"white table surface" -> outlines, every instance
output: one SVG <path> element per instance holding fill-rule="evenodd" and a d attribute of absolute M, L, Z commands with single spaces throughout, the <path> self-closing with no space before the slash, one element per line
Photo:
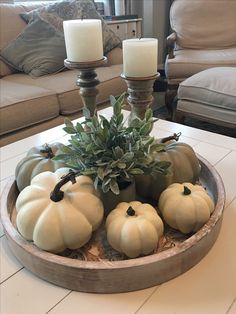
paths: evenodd
<path fill-rule="evenodd" d="M 168 136 L 176 132 L 182 132 L 181 141 L 190 144 L 194 150 L 205 158 L 212 164 L 222 177 L 226 191 L 226 203 L 222 227 L 218 238 L 213 247 L 203 259 L 191 269 L 178 277 L 160 285 L 147 289 L 133 292 L 116 294 L 94 294 L 71 291 L 51 284 L 39 278 L 24 268 L 16 259 L 8 247 L 2 226 L 0 224 L 0 233 L 1 251 L 0 260 L 1 266 L 0 314 L 70 314 L 74 313 L 85 314 L 102 313 L 137 314 L 218 314 L 236 314 L 236 308 L 236 139 L 208 132 L 162 120 L 157 120 L 151 134 L 160 137 Z M 1 193 L 10 176 L 14 175 L 14 170 L 17 163 L 31 147 L 57 141 L 66 143 L 67 138 L 61 126 L 49 130 L 14 143 L 1 148 Z M 106 109 L 103 114 L 108 114 L 112 111 Z"/>

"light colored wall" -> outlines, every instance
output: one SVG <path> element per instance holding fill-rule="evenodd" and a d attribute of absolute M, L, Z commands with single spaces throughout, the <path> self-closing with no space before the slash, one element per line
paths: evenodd
<path fill-rule="evenodd" d="M 143 37 L 151 37 L 158 38 L 158 60 L 159 68 L 163 70 L 166 54 L 166 38 L 169 33 L 169 11 L 171 0 L 133 0 L 139 2 L 139 5 L 142 5 L 143 30 Z"/>
<path fill-rule="evenodd" d="M 131 0 L 131 12 L 132 14 L 136 14 L 140 17 L 144 16 L 143 15 L 143 0 Z"/>
<path fill-rule="evenodd" d="M 142 27 L 142 37 L 151 37 L 158 38 L 158 59 L 159 69 L 164 69 L 164 64 L 166 56 L 166 38 L 169 33 L 169 11 L 170 5 L 173 0 L 125 0 L 130 1 L 130 5 L 131 11 L 127 14 L 138 14 L 139 17 L 143 18 Z M 109 0 L 94 0 L 97 1 L 104 1 L 105 5 L 109 3 Z M 125 1 L 123 0 L 115 0 L 118 1 Z"/>
<path fill-rule="evenodd" d="M 153 9 L 153 0 L 144 0 L 143 3 L 143 37 L 154 37 L 153 30 L 153 16 L 154 18 Z"/>

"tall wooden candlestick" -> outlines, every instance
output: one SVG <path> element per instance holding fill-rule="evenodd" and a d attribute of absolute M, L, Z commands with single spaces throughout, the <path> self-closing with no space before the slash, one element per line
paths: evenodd
<path fill-rule="evenodd" d="M 156 80 L 160 77 L 160 73 L 157 72 L 157 74 L 153 76 L 147 77 L 128 77 L 121 73 L 121 77 L 126 81 L 128 88 L 128 95 L 127 100 L 129 104 L 131 107 L 131 112 L 129 118 L 129 122 L 133 119 L 137 117 L 141 119 L 144 119 L 146 110 L 148 109 L 151 104 L 153 100 L 153 95 L 152 97 L 153 89 L 153 85 L 155 81 Z"/>
<path fill-rule="evenodd" d="M 72 62 L 68 60 L 69 59 L 64 60 L 64 64 L 67 68 L 72 69 L 77 69 L 79 70 L 78 79 L 76 83 L 80 88 L 79 92 L 82 98 L 83 103 L 84 107 L 90 111 L 90 115 L 92 116 L 96 114 L 96 97 L 98 93 L 98 89 L 95 87 L 100 83 L 99 80 L 95 77 L 97 77 L 97 72 L 96 74 L 95 68 L 100 67 L 105 65 L 107 61 L 107 57 L 103 57 L 103 59 L 97 61 L 85 62 Z"/>

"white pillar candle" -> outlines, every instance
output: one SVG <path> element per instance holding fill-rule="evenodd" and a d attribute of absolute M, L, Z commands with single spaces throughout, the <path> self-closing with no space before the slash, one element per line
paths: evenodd
<path fill-rule="evenodd" d="M 72 20 L 64 21 L 63 24 L 65 38 L 65 42 L 67 55 L 67 59 L 72 62 L 87 62 L 101 60 L 103 57 L 103 50 L 102 31 L 101 20 L 95 19 L 85 19 L 81 20 Z"/>
<path fill-rule="evenodd" d="M 133 39 L 123 40 L 123 74 L 128 77 L 147 77 L 152 76 L 156 74 L 158 70 L 158 40 L 154 38 L 142 38 L 140 39 L 137 38 Z"/>

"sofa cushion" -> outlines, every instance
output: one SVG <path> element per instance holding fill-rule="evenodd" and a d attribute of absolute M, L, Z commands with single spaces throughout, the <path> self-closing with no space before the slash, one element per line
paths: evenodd
<path fill-rule="evenodd" d="M 64 68 L 63 62 L 66 57 L 66 53 L 64 39 L 63 35 L 48 23 L 40 19 L 38 19 L 27 25 L 23 32 L 5 48 L 1 51 L 1 55 L 8 64 L 19 71 L 24 72 L 34 77 L 35 77 L 58 72 Z"/>
<path fill-rule="evenodd" d="M 104 54 L 106 54 L 114 48 L 121 45 L 121 41 L 105 22 L 101 16 L 97 11 L 93 1 L 91 0 L 75 0 L 73 1 L 63 1 L 36 9 L 30 12 L 25 14 L 21 14 L 21 17 L 27 22 L 31 22 L 38 19 L 39 17 L 45 21 L 53 25 L 57 29 L 63 33 L 63 21 L 83 18 L 84 19 L 101 19 L 102 23 L 103 38 Z"/>
<path fill-rule="evenodd" d="M 227 109 L 231 109 L 236 111 L 236 67 L 217 67 L 202 71 L 196 74 L 182 82 L 179 87 L 178 92 L 178 98 L 197 102 Z"/>
<path fill-rule="evenodd" d="M 6 79 L 9 77 L 16 76 L 19 74 L 13 74 L 9 76 L 0 80 L 1 95 L 0 114 L 1 118 L 0 131 L 1 136 L 2 135 L 9 132 L 20 129 L 38 123 L 51 119 L 59 115 L 59 106 L 55 92 L 40 87 L 29 85 L 23 83 L 13 82 Z"/>
<path fill-rule="evenodd" d="M 186 100 L 183 100 L 179 99 L 177 105 L 177 109 L 182 112 L 184 112 L 185 116 L 190 116 L 199 118 L 204 121 L 209 122 L 210 120 L 216 124 L 222 125 L 225 126 L 235 126 L 236 129 L 236 111 L 234 110 L 227 110 L 209 105 Z M 235 133 L 236 135 L 236 130 Z"/>
<path fill-rule="evenodd" d="M 200 116 L 212 118 L 216 120 L 220 120 L 236 124 L 236 67 L 218 67 L 205 70 L 192 76 L 181 83 L 178 90 L 178 100 L 177 109 L 186 112 Z"/>
<path fill-rule="evenodd" d="M 70 70 L 51 75 L 43 76 L 36 79 L 36 80 L 27 75 L 23 74 L 13 74 L 7 77 L 8 81 L 16 83 L 40 87 L 44 89 L 50 90 L 57 95 L 61 114 L 69 114 L 77 112 L 81 110 L 83 106 L 82 100 L 79 94 L 79 88 L 76 83 L 78 72 L 77 70 Z M 108 100 L 110 95 L 118 95 L 122 93 L 127 88 L 126 84 L 123 79 L 121 79 L 120 75 L 122 71 L 122 65 L 121 64 L 117 65 L 113 65 L 109 67 L 101 67 L 96 69 L 97 76 L 100 82 L 97 86 L 99 93 L 97 97 L 97 104 L 103 103 Z"/>
<path fill-rule="evenodd" d="M 179 50 L 175 51 L 175 57 L 172 59 L 168 59 L 168 66 L 166 66 L 166 74 L 169 81 L 173 78 L 178 78 L 175 83 L 178 83 L 198 72 L 202 71 L 206 69 L 219 66 L 228 67 L 232 67 L 236 66 L 236 47 L 232 48 L 213 50 L 197 50 L 191 49 Z"/>
<path fill-rule="evenodd" d="M 177 43 L 180 47 L 188 48 L 201 49 L 207 48 L 208 49 L 231 47 L 236 45 L 236 1 L 228 0 L 199 0 L 195 1 L 183 0 L 175 0 L 172 5 L 170 11 L 170 23 L 173 30 L 178 34 Z"/>

